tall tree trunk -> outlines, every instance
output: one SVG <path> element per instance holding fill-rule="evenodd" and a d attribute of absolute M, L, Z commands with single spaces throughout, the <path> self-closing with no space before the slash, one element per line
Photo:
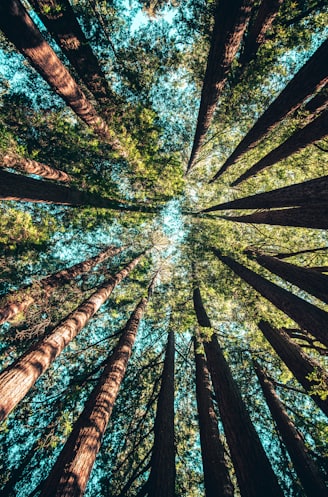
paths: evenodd
<path fill-rule="evenodd" d="M 3 297 L 8 303 L 4 304 L 0 309 L 0 324 L 2 324 L 6 321 L 12 319 L 19 313 L 23 312 L 25 313 L 30 305 L 35 302 L 35 297 L 32 290 L 34 285 L 36 284 L 38 288 L 38 293 L 43 292 L 47 298 L 52 294 L 55 289 L 69 282 L 78 276 L 89 271 L 98 264 L 115 255 L 121 252 L 126 247 L 116 247 L 110 246 L 96 256 L 64 269 L 43 278 L 36 283 L 34 282 L 8 294 Z"/>
<path fill-rule="evenodd" d="M 315 116 L 327 109 L 328 103 L 328 87 L 325 87 L 317 93 L 314 97 L 310 99 L 308 103 L 305 105 L 304 110 L 308 112 L 310 116 L 314 115 Z M 307 121 L 308 117 L 309 116 L 305 117 L 305 121 Z"/>
<path fill-rule="evenodd" d="M 202 212 L 208 212 L 220 210 L 239 209 L 255 209 L 281 207 L 307 206 L 310 204 L 327 201 L 328 176 L 324 176 L 318 178 L 269 191 L 234 200 L 213 206 L 203 210 Z"/>
<path fill-rule="evenodd" d="M 257 497 L 261 496 L 272 497 L 283 497 L 283 495 L 265 452 L 255 429 L 252 423 L 238 388 L 231 374 L 230 369 L 224 357 L 215 335 L 213 334 L 211 340 L 203 343 L 215 393 L 219 408 L 221 418 L 235 471 L 240 492 L 242 497 Z M 199 288 L 195 288 L 193 296 L 194 300 L 194 306 L 198 322 L 201 326 L 210 322 L 203 305 Z"/>
<path fill-rule="evenodd" d="M 53 180 L 65 183 L 70 183 L 73 179 L 69 174 L 65 172 L 44 164 L 36 161 L 19 156 L 18 154 L 9 153 L 5 154 L 1 161 L 0 167 L 11 168 L 22 172 L 28 174 L 34 174 L 42 177 L 46 179 Z"/>
<path fill-rule="evenodd" d="M 259 172 L 294 154 L 295 153 L 312 144 L 328 135 L 328 109 L 318 117 L 302 128 L 298 130 L 284 142 L 260 160 L 244 173 L 231 183 L 231 186 L 235 186 L 247 179 L 255 175 Z"/>
<path fill-rule="evenodd" d="M 328 497 L 328 492 L 327 488 L 321 477 L 317 467 L 311 458 L 302 437 L 298 431 L 295 425 L 289 416 L 283 404 L 279 398 L 276 392 L 273 384 L 260 366 L 255 361 L 255 369 L 266 401 L 289 454 L 296 472 L 308 497 Z"/>
<path fill-rule="evenodd" d="M 175 347 L 174 332 L 170 331 L 168 337 L 160 391 L 157 404 L 157 409 L 154 427 L 154 441 L 151 460 L 151 468 L 149 478 L 147 484 L 147 493 L 149 497 L 175 497 L 175 454 L 174 431 L 174 361 Z"/>
<path fill-rule="evenodd" d="M 121 146 L 109 130 L 106 124 L 93 107 L 50 46 L 46 42 L 21 3 L 17 0 L 3 0 L 0 5 L 0 28 L 6 36 L 29 61 L 30 63 L 52 88 L 80 118 L 98 134 L 107 141 L 116 151 L 121 152 Z"/>
<path fill-rule="evenodd" d="M 323 246 L 325 247 L 321 247 L 310 249 L 306 249 L 293 252 L 286 253 L 280 252 L 282 253 L 275 254 L 275 258 L 282 259 L 288 258 L 308 253 L 314 253 L 320 251 L 326 251 L 328 250 L 328 246 Z"/>
<path fill-rule="evenodd" d="M 232 269 L 235 273 L 275 306 L 286 314 L 303 328 L 310 332 L 314 336 L 324 345 L 328 346 L 328 313 L 307 302 L 288 291 L 271 282 L 247 268 L 228 256 L 223 256 L 217 249 L 213 248 L 213 253 L 225 264 Z"/>
<path fill-rule="evenodd" d="M 108 357 L 106 366 L 96 386 L 87 401 L 83 411 L 75 423 L 73 429 L 47 479 L 41 490 L 40 497 L 80 497 L 84 494 L 92 468 L 101 445 L 102 439 L 112 412 L 132 351 L 140 321 L 143 315 L 149 299 L 145 297 L 141 299 L 124 328 L 118 343 L 114 350 L 113 354 Z"/>
<path fill-rule="evenodd" d="M 134 268 L 140 260 L 143 253 L 131 262 L 123 269 L 112 278 L 107 281 L 75 310 L 71 313 L 57 325 L 51 333 L 34 345 L 11 365 L 0 374 L 0 420 L 4 420 L 11 411 L 26 394 L 38 379 L 49 367 L 62 351 L 76 336 L 95 314 L 103 304 L 109 297 L 117 284 L 119 284 Z"/>
<path fill-rule="evenodd" d="M 328 390 L 328 375 L 318 362 L 304 352 L 300 346 L 292 341 L 286 332 L 281 329 L 273 328 L 268 322 L 261 320 L 258 325 L 263 334 L 278 355 L 297 380 L 309 394 L 318 407 L 328 416 L 328 398 L 323 399 L 317 394 L 311 394 L 311 391 L 315 391 L 319 388 L 323 390 Z"/>
<path fill-rule="evenodd" d="M 211 43 L 203 85 L 195 135 L 191 154 L 187 168 L 187 172 L 192 168 L 197 158 L 200 148 L 203 143 L 214 114 L 219 97 L 225 85 L 230 68 L 240 44 L 250 16 L 253 0 L 219 0 L 217 4 L 215 15 L 215 20 Z"/>
<path fill-rule="evenodd" d="M 194 348 L 196 371 L 196 393 L 202 457 L 204 475 L 205 497 L 234 497 L 234 488 L 231 481 L 225 455 L 225 449 L 220 439 L 217 417 L 214 408 L 211 396 L 211 387 L 209 373 L 204 355 L 202 351 L 200 342 L 194 336 Z"/>
<path fill-rule="evenodd" d="M 309 59 L 267 109 L 242 140 L 220 169 L 214 176 L 211 181 L 215 181 L 221 175 L 243 155 L 248 151 L 256 146 L 260 141 L 264 137 L 271 131 L 285 118 L 301 106 L 302 103 L 312 95 L 323 87 L 328 81 L 326 62 L 328 55 L 328 40 L 326 40 Z"/>
<path fill-rule="evenodd" d="M 256 252 L 250 252 L 251 256 L 255 255 L 256 261 L 264 267 L 276 274 L 285 280 L 295 285 L 316 297 L 326 303 L 328 303 L 328 276 L 322 274 L 317 271 L 307 268 L 298 266 L 290 263 L 284 262 L 274 257 Z"/>
<path fill-rule="evenodd" d="M 265 224 L 285 226 L 301 227 L 319 229 L 328 229 L 328 203 L 323 203 L 321 204 L 311 204 L 307 207 L 305 206 L 268 211 L 256 212 L 252 214 L 241 216 L 220 216 L 220 217 L 230 221 L 240 222 L 244 223 Z"/>

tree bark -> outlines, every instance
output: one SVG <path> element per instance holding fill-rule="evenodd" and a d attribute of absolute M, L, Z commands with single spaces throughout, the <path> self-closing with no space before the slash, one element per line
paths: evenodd
<path fill-rule="evenodd" d="M 325 247 L 321 247 L 310 249 L 306 249 L 288 253 L 283 253 L 283 252 L 276 254 L 275 253 L 275 258 L 282 259 L 288 258 L 308 253 L 314 253 L 320 251 L 326 251 L 328 250 L 328 246 L 323 246 Z"/>
<path fill-rule="evenodd" d="M 227 464 L 225 459 L 225 449 L 220 439 L 217 417 L 214 408 L 211 396 L 211 387 L 209 373 L 204 355 L 202 351 L 200 342 L 194 336 L 194 350 L 196 370 L 196 393 L 202 457 L 204 475 L 205 497 L 234 497 L 234 488 L 231 481 Z"/>
<path fill-rule="evenodd" d="M 261 320 L 258 325 L 263 334 L 278 355 L 297 380 L 309 394 L 318 407 L 328 416 L 328 399 L 323 400 L 318 394 L 311 394 L 311 392 L 319 387 L 323 390 L 328 390 L 328 375 L 318 362 L 304 352 L 300 346 L 292 341 L 286 332 L 281 329 L 277 329 L 271 326 L 268 322 Z"/>
<path fill-rule="evenodd" d="M 64 183 L 70 183 L 73 179 L 69 174 L 65 172 L 44 164 L 33 160 L 22 157 L 17 154 L 7 153 L 2 159 L 2 164 L 0 164 L 0 167 L 11 168 L 24 173 L 37 175 L 46 179 L 57 181 Z"/>
<path fill-rule="evenodd" d="M 285 88 L 272 103 L 249 131 L 210 182 L 214 181 L 220 176 L 243 155 L 248 151 L 256 146 L 260 141 L 264 137 L 271 131 L 285 118 L 301 106 L 303 102 L 320 89 L 328 82 L 328 73 L 326 63 L 328 55 L 328 40 L 326 40 L 302 67 Z"/>
<path fill-rule="evenodd" d="M 286 314 L 297 323 L 302 329 L 306 329 L 322 343 L 328 347 L 328 313 L 307 302 L 288 291 L 271 282 L 242 265 L 230 257 L 222 255 L 217 249 L 213 248 L 213 253 L 225 264 L 232 269 L 235 273 L 275 306 Z"/>
<path fill-rule="evenodd" d="M 310 99 L 304 107 L 304 110 L 308 112 L 310 117 L 313 116 L 316 116 L 327 109 L 328 105 L 328 87 L 323 87 L 322 90 L 317 93 L 314 97 Z M 309 118 L 309 117 L 307 116 L 306 115 L 305 119 L 306 123 Z"/>
<path fill-rule="evenodd" d="M 114 289 L 134 268 L 140 260 L 143 254 L 141 254 L 127 265 L 126 267 L 102 285 L 97 290 L 75 310 L 59 323 L 49 335 L 35 344 L 11 365 L 0 374 L 0 420 L 4 420 L 12 410 L 25 395 L 38 379 L 50 366 L 62 351 L 76 336 L 96 313 L 104 302 L 108 299 Z"/>
<path fill-rule="evenodd" d="M 174 360 L 175 348 L 174 331 L 169 332 L 164 364 L 160 391 L 157 404 L 157 409 L 154 427 L 154 441 L 151 460 L 151 468 L 149 478 L 147 484 L 147 493 L 149 497 L 175 497 L 175 452 L 174 429 Z"/>
<path fill-rule="evenodd" d="M 258 377 L 264 396 L 274 420 L 285 444 L 292 461 L 295 470 L 308 497 L 328 497 L 328 492 L 327 488 L 321 477 L 317 467 L 311 458 L 302 437 L 298 431 L 295 425 L 289 416 L 283 404 L 279 398 L 276 392 L 273 384 L 260 366 L 255 361 L 255 371 Z"/>
<path fill-rule="evenodd" d="M 191 154 L 187 168 L 187 173 L 193 166 L 197 158 L 200 148 L 203 143 L 214 114 L 219 97 L 225 85 L 230 68 L 239 47 L 249 19 L 253 2 L 252 0 L 222 0 L 217 2 L 217 6 L 215 14 L 215 20 L 211 43 L 203 85 L 195 135 Z"/>
<path fill-rule="evenodd" d="M 64 269 L 43 278 L 36 283 L 40 291 L 44 293 L 47 298 L 52 294 L 55 289 L 69 282 L 73 279 L 82 274 L 88 272 L 95 266 L 121 252 L 126 247 L 116 247 L 110 246 L 96 256 Z M 30 305 L 35 302 L 35 297 L 31 290 L 35 283 L 31 283 L 15 291 L 9 293 L 2 297 L 2 299 L 10 300 L 10 302 L 0 307 L 0 325 L 9 320 L 13 319 L 18 313 L 23 312 L 25 313 Z"/>
<path fill-rule="evenodd" d="M 328 135 L 328 112 L 327 110 L 318 117 L 302 128 L 298 130 L 284 142 L 260 160 L 244 173 L 231 183 L 233 187 L 238 185 L 245 180 L 257 174 L 257 173 L 298 152 L 304 148 L 312 144 Z"/>

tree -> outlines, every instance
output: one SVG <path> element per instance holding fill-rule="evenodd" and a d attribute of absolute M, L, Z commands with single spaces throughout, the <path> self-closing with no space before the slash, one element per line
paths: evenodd
<path fill-rule="evenodd" d="M 73 178 L 67 173 L 42 163 L 38 162 L 34 160 L 19 156 L 18 154 L 8 153 L 2 159 L 2 164 L 0 164 L 0 167 L 8 168 L 12 168 L 18 171 L 28 174 L 32 174 L 40 176 L 46 179 L 57 181 L 65 183 L 69 183 L 73 181 Z"/>

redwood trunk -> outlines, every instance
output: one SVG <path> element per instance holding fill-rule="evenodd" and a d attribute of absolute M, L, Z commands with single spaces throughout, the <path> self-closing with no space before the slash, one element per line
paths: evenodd
<path fill-rule="evenodd" d="M 85 491 L 93 465 L 101 445 L 102 439 L 112 412 L 131 355 L 139 324 L 149 299 L 143 298 L 139 303 L 132 314 L 123 331 L 120 339 L 112 355 L 108 357 L 107 364 L 96 386 L 86 403 L 83 411 L 75 423 L 72 431 L 48 477 L 40 493 L 40 497 L 82 497 Z"/>
<path fill-rule="evenodd" d="M 267 109 L 246 135 L 218 172 L 214 176 L 211 182 L 215 181 L 224 172 L 249 150 L 255 147 L 260 141 L 265 136 L 271 131 L 285 118 L 301 106 L 303 102 L 320 89 L 328 82 L 328 74 L 326 61 L 328 56 L 328 40 L 326 40 L 309 59 Z"/>
<path fill-rule="evenodd" d="M 175 347 L 174 332 L 170 331 L 168 336 L 168 340 L 163 370 L 161 386 L 157 406 L 156 417 L 154 427 L 154 442 L 151 460 L 151 469 L 147 486 L 147 493 L 149 497 L 175 497 L 175 454 L 174 431 L 174 361 Z"/>
<path fill-rule="evenodd" d="M 187 173 L 192 168 L 197 158 L 200 148 L 203 143 L 214 114 L 219 97 L 225 85 L 230 68 L 240 44 L 250 16 L 253 0 L 218 0 L 215 16 L 215 21 L 202 91 L 196 130 L 191 154 L 187 169 Z"/>
<path fill-rule="evenodd" d="M 5 419 L 18 403 L 27 393 L 37 380 L 50 366 L 62 351 L 76 336 L 95 314 L 101 306 L 109 297 L 117 284 L 122 281 L 138 263 L 142 256 L 142 253 L 111 279 L 105 283 L 76 309 L 71 313 L 47 336 L 34 345 L 11 365 L 0 374 L 0 420 Z"/>
<path fill-rule="evenodd" d="M 302 329 L 306 329 L 322 343 L 328 347 L 328 313 L 307 302 L 288 291 L 271 282 L 227 256 L 223 256 L 217 249 L 213 248 L 214 254 L 225 264 L 229 267 L 241 278 L 250 285 L 265 298 L 299 324 Z"/>
<path fill-rule="evenodd" d="M 53 180 L 65 183 L 70 183 L 73 179 L 70 175 L 65 172 L 44 164 L 33 160 L 22 157 L 16 154 L 7 154 L 3 157 L 1 167 L 8 168 L 12 168 L 19 171 L 29 174 L 34 174 L 42 177 L 46 179 Z"/>
<path fill-rule="evenodd" d="M 200 344 L 194 337 L 194 347 L 196 371 L 196 393 L 202 457 L 204 475 L 205 497 L 234 497 L 234 488 L 231 481 L 225 457 L 225 449 L 220 439 L 217 417 L 214 408 L 212 400 L 212 394 L 209 373 L 203 353 L 200 349 Z"/>
<path fill-rule="evenodd" d="M 265 337 L 281 359 L 297 380 L 309 394 L 318 407 L 328 416 L 328 398 L 324 400 L 318 395 L 309 393 L 313 390 L 320 388 L 328 390 L 328 378 L 327 374 L 316 360 L 307 355 L 298 344 L 294 343 L 289 337 L 287 333 L 280 329 L 273 328 L 267 321 L 259 321 L 259 327 Z M 318 378 L 316 382 L 313 373 Z"/>
<path fill-rule="evenodd" d="M 315 115 L 316 115 L 327 109 L 328 103 L 328 88 L 326 87 L 325 87 L 307 103 L 304 108 L 305 111 L 309 112 L 310 116 Z M 308 115 L 305 119 L 306 120 L 308 119 Z"/>
<path fill-rule="evenodd" d="M 96 256 L 74 265 L 68 268 L 63 269 L 38 281 L 37 284 L 40 290 L 44 292 L 47 298 L 51 295 L 55 289 L 69 282 L 73 279 L 85 272 L 89 272 L 93 267 L 107 259 L 121 252 L 124 248 L 109 247 Z M 13 319 L 18 313 L 25 312 L 31 304 L 35 302 L 35 299 L 32 292 L 30 291 L 34 285 L 34 282 L 4 296 L 6 300 L 10 299 L 10 302 L 0 307 L 0 324 L 3 324 L 5 321 Z"/>
<path fill-rule="evenodd" d="M 302 437 L 288 414 L 283 404 L 279 398 L 276 392 L 273 384 L 259 365 L 255 363 L 255 370 L 259 380 L 266 401 L 289 454 L 296 472 L 308 497 L 328 497 L 328 492 L 327 488 L 321 477 L 317 467 L 311 458 Z"/>
<path fill-rule="evenodd" d="M 231 186 L 235 186 L 266 168 L 267 168 L 288 157 L 308 146 L 325 137 L 328 133 L 328 111 L 325 111 L 318 117 L 302 128 L 297 131 L 279 146 L 268 154 L 255 164 L 238 178 L 230 184 Z"/>

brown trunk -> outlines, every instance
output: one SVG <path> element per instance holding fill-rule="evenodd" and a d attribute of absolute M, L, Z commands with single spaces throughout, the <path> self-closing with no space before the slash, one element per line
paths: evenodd
<path fill-rule="evenodd" d="M 240 44 L 250 16 L 253 0 L 218 0 L 215 16 L 215 21 L 205 75 L 203 85 L 196 130 L 191 154 L 187 168 L 187 172 L 192 168 L 197 158 L 200 148 L 203 143 L 214 114 L 219 97 L 225 85 L 230 68 Z"/>
<path fill-rule="evenodd" d="M 220 439 L 217 417 L 213 406 L 210 380 L 209 373 L 204 355 L 201 349 L 201 345 L 194 336 L 194 348 L 196 371 L 196 393 L 202 457 L 204 475 L 205 497 L 234 497 L 234 488 L 231 481 L 225 457 L 225 449 Z"/>
<path fill-rule="evenodd" d="M 328 249 L 327 245 L 326 247 L 321 247 L 310 249 L 306 249 L 294 252 L 286 253 L 281 253 L 275 254 L 275 257 L 281 259 L 289 258 L 291 257 L 300 255 L 308 253 L 314 253 L 320 251 L 327 251 Z"/>
<path fill-rule="evenodd" d="M 328 40 L 326 40 L 299 71 L 267 109 L 250 130 L 213 178 L 211 182 L 215 181 L 224 172 L 249 150 L 255 147 L 260 141 L 265 136 L 271 131 L 285 118 L 301 106 L 302 103 L 321 88 L 328 82 L 328 78 L 326 62 L 328 55 Z"/>
<path fill-rule="evenodd" d="M 38 281 L 37 284 L 39 290 L 44 292 L 47 298 L 52 294 L 55 289 L 69 282 L 73 279 L 85 272 L 89 272 L 93 267 L 107 259 L 121 252 L 124 248 L 109 247 L 96 256 L 74 265 L 68 268 L 63 269 Z M 25 313 L 30 305 L 36 301 L 31 290 L 35 283 L 22 287 L 16 291 L 9 293 L 2 298 L 8 299 L 11 301 L 0 308 L 0 324 L 3 324 L 5 321 L 13 319 L 17 314 L 23 312 Z"/>
<path fill-rule="evenodd" d="M 105 283 L 76 309 L 71 313 L 46 337 L 33 346 L 0 374 L 0 420 L 4 420 L 11 411 L 26 394 L 36 381 L 43 374 L 62 351 L 76 336 L 95 314 L 101 306 L 109 297 L 117 284 L 122 281 L 138 263 L 142 255 L 140 255 L 112 278 Z"/>
<path fill-rule="evenodd" d="M 230 184 L 234 187 L 245 180 L 255 175 L 260 171 L 267 168 L 288 157 L 308 146 L 325 137 L 328 133 L 328 112 L 327 110 L 318 117 L 302 128 L 298 130 L 279 146 L 273 150 Z"/>
<path fill-rule="evenodd" d="M 266 401 L 289 454 L 296 472 L 308 497 L 328 497 L 328 492 L 327 488 L 321 477 L 317 467 L 311 458 L 302 437 L 291 419 L 276 392 L 273 384 L 269 379 L 262 368 L 255 362 L 255 370 L 259 380 Z"/>
<path fill-rule="evenodd" d="M 306 329 L 322 343 L 328 347 L 328 313 L 307 302 L 288 291 L 271 282 L 242 265 L 230 257 L 222 255 L 217 249 L 213 248 L 213 253 L 225 264 L 232 269 L 235 273 L 275 306 L 286 314 L 297 323 L 302 329 Z"/>
<path fill-rule="evenodd" d="M 112 412 L 132 351 L 140 321 L 148 302 L 148 298 L 143 298 L 136 307 L 125 327 L 118 343 L 114 350 L 113 354 L 108 357 L 107 364 L 96 386 L 86 403 L 83 411 L 75 423 L 72 431 L 48 477 L 40 493 L 40 497 L 82 497 L 85 491 L 93 465 L 101 445 L 102 439 Z"/>
<path fill-rule="evenodd" d="M 12 168 L 27 174 L 33 174 L 37 175 L 46 179 L 57 181 L 65 183 L 70 183 L 73 179 L 70 175 L 65 172 L 44 164 L 33 160 L 22 157 L 16 154 L 10 154 L 5 155 L 2 160 L 2 164 L 0 164 L 0 167 L 8 168 Z"/>
<path fill-rule="evenodd" d="M 231 374 L 230 369 L 224 357 L 215 335 L 213 334 L 210 342 L 203 341 L 204 345 L 208 367 L 210 372 L 215 393 L 219 408 L 220 414 L 236 475 L 241 497 L 257 497 L 261 496 L 272 497 L 284 497 L 259 438 L 250 418 L 237 386 Z M 207 327 L 210 322 L 203 305 L 199 288 L 195 288 L 193 296 L 196 315 L 199 324 Z"/>
<path fill-rule="evenodd" d="M 151 460 L 151 468 L 149 478 L 147 484 L 147 493 L 149 497 L 175 497 L 175 453 L 174 430 L 174 360 L 175 348 L 174 331 L 169 332 L 164 364 L 160 391 L 157 404 L 157 409 L 154 427 L 154 441 Z"/>
<path fill-rule="evenodd" d="M 317 95 L 316 95 L 305 105 L 304 110 L 308 112 L 310 116 L 314 115 L 315 116 L 327 109 L 328 103 L 328 88 L 324 87 L 321 91 L 319 91 Z M 309 119 L 306 115 L 305 120 Z"/>

